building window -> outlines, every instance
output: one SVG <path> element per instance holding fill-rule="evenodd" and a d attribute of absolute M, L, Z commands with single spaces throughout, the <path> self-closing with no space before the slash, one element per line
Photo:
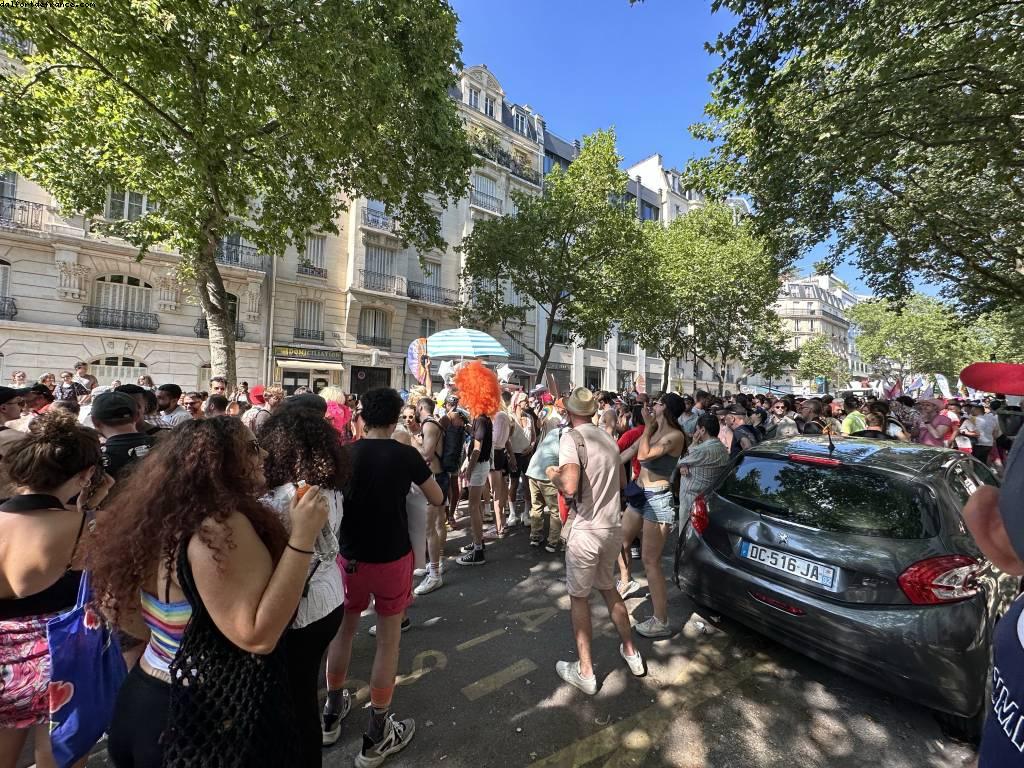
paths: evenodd
<path fill-rule="evenodd" d="M 570 338 L 568 333 L 559 322 L 556 321 L 552 323 L 552 339 L 554 344 L 568 345 L 570 342 Z"/>
<path fill-rule="evenodd" d="M 524 135 L 527 133 L 527 119 L 525 115 L 517 112 L 514 119 L 514 127 L 517 132 Z"/>
<path fill-rule="evenodd" d="M 323 306 L 321 302 L 315 300 L 303 299 L 299 299 L 296 303 L 296 329 L 322 334 Z"/>
<path fill-rule="evenodd" d="M 395 275 L 395 251 L 384 247 L 371 245 L 366 248 L 366 270 L 370 272 L 386 275 Z"/>
<path fill-rule="evenodd" d="M 494 118 L 495 114 L 495 99 L 490 96 L 486 96 L 484 104 L 484 113 L 489 117 Z"/>
<path fill-rule="evenodd" d="M 152 211 L 157 208 L 155 202 L 151 201 L 142 193 L 111 188 L 107 203 L 106 218 L 113 220 L 123 219 L 133 221 Z"/>
<path fill-rule="evenodd" d="M 593 390 L 603 390 L 603 369 L 596 367 L 585 367 L 584 372 L 584 386 Z"/>
<path fill-rule="evenodd" d="M 659 208 L 645 201 L 641 200 L 640 205 L 640 218 L 645 221 L 650 220 L 658 220 L 659 216 Z"/>
<path fill-rule="evenodd" d="M 320 269 L 325 269 L 325 249 L 326 237 L 319 235 L 311 235 L 307 237 L 306 244 L 305 259 L 309 266 Z"/>
<path fill-rule="evenodd" d="M 7 198 L 16 198 L 16 188 L 17 174 L 12 171 L 7 171 L 0 174 L 0 197 Z"/>
<path fill-rule="evenodd" d="M 473 184 L 473 188 L 477 191 L 493 197 L 497 198 L 497 183 L 494 179 L 478 174 L 474 174 L 472 180 Z"/>
<path fill-rule="evenodd" d="M 0 298 L 9 297 L 11 273 L 11 266 L 9 262 L 0 259 Z"/>
<path fill-rule="evenodd" d="M 636 354 L 636 343 L 634 338 L 629 335 L 620 333 L 617 342 L 617 349 L 619 353 L 628 354 L 632 355 Z"/>
<path fill-rule="evenodd" d="M 585 348 L 596 350 L 605 350 L 607 342 L 607 336 L 596 336 L 585 339 L 584 344 Z"/>
<path fill-rule="evenodd" d="M 429 262 L 422 268 L 423 276 L 423 281 L 425 285 L 441 288 L 441 265 L 438 263 Z"/>
<path fill-rule="evenodd" d="M 360 311 L 358 334 L 358 342 L 373 345 L 385 344 L 390 345 L 390 317 L 387 312 L 381 309 L 365 308 Z"/>
<path fill-rule="evenodd" d="M 422 318 L 420 322 L 420 338 L 428 338 L 437 331 L 437 324 L 436 320 L 426 318 Z"/>
<path fill-rule="evenodd" d="M 135 277 L 122 275 L 110 275 L 97 278 L 95 288 L 94 304 L 101 308 L 127 312 L 149 312 L 152 286 Z"/>
<path fill-rule="evenodd" d="M 472 87 L 468 89 L 468 95 L 467 99 L 470 107 L 477 109 L 479 108 L 479 101 L 480 93 L 479 89 L 473 88 Z"/>
<path fill-rule="evenodd" d="M 95 376 L 101 385 L 108 385 L 113 381 L 117 380 L 125 384 L 135 384 L 139 376 L 148 374 L 146 363 L 130 357 L 109 356 L 93 359 L 89 362 L 91 374 Z"/>

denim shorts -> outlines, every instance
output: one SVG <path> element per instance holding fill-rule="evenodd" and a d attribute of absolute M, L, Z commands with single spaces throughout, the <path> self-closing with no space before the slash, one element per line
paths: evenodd
<path fill-rule="evenodd" d="M 674 507 L 672 494 L 670 489 L 660 490 L 644 490 L 644 504 L 636 510 L 642 515 L 645 520 L 661 524 L 674 524 L 676 520 L 676 511 Z"/>

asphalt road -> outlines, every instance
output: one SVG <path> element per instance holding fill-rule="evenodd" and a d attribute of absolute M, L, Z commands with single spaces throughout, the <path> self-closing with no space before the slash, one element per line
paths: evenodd
<path fill-rule="evenodd" d="M 482 766 L 564 768 L 632 766 L 686 768 L 832 768 L 871 766 L 875 768 L 956 768 L 973 765 L 974 750 L 944 736 L 927 710 L 868 687 L 788 650 L 727 620 L 696 614 L 691 602 L 670 586 L 670 620 L 680 633 L 662 641 L 638 640 L 649 670 L 646 678 L 632 678 L 618 654 L 618 641 L 599 596 L 594 596 L 594 657 L 601 690 L 592 698 L 563 683 L 554 672 L 557 659 L 575 660 L 561 556 L 528 547 L 526 530 L 521 528 L 506 539 L 488 546 L 486 566 L 470 568 L 456 566 L 451 556 L 443 588 L 417 600 L 409 612 L 414 626 L 404 635 L 394 707 L 399 716 L 416 719 L 417 734 L 409 747 L 385 763 L 396 768 L 431 765 L 446 768 L 478 768 Z M 368 689 L 356 679 L 359 695 L 337 745 L 324 751 L 324 767 L 350 766 L 361 742 Z M 352 675 L 366 681 L 373 654 L 373 638 L 361 631 L 354 647 Z M 627 601 L 636 622 L 651 613 L 645 589 Z M 450 536 L 449 553 L 467 540 L 463 531 Z M 90 763 L 90 768 L 107 765 L 100 753 Z M 366 629 L 374 622 L 371 614 L 362 620 Z"/>

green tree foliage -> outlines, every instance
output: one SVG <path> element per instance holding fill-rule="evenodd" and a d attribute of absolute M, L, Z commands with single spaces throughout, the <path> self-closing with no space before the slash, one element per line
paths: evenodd
<path fill-rule="evenodd" d="M 547 319 L 545 338 L 536 346 L 523 339 L 523 347 L 538 359 L 538 378 L 542 377 L 555 342 L 553 332 L 555 323 L 576 339 L 606 336 L 619 308 L 633 295 L 630 274 L 643 250 L 643 237 L 631 205 L 623 204 L 628 178 L 620 169 L 613 131 L 600 131 L 584 138 L 580 154 L 565 172 L 556 166 L 546 177 L 543 196 L 514 195 L 518 213 L 477 223 L 460 247 L 464 260 L 463 278 L 470 290 L 461 311 L 463 319 L 487 326 L 496 325 L 514 333 L 523 327 L 528 303 L 534 302 Z M 509 301 L 507 286 L 531 302 Z"/>
<path fill-rule="evenodd" d="M 920 281 L 941 286 L 944 296 L 973 313 L 1019 305 L 1024 299 L 1024 180 L 1021 137 L 1024 133 L 1024 38 L 1019 0 L 849 0 L 840 4 L 810 0 L 714 0 L 713 9 L 735 15 L 734 25 L 709 48 L 724 59 L 712 78 L 714 89 L 707 122 L 694 127 L 694 134 L 714 142 L 711 156 L 690 165 L 690 184 L 721 196 L 735 189 L 751 195 L 756 211 L 756 228 L 774 250 L 794 256 L 821 242 L 832 245 L 824 270 L 847 257 L 858 264 L 876 295 L 902 301 Z"/>
<path fill-rule="evenodd" d="M 106 3 L 102 7 L 6 9 L 2 23 L 11 35 L 34 43 L 34 53 L 26 56 L 8 42 L 5 51 L 21 63 L 5 71 L 0 82 L 0 162 L 51 190 L 64 210 L 92 215 L 102 210 L 107 188 L 136 190 L 159 202 L 159 209 L 139 219 L 101 227 L 145 250 L 159 244 L 180 252 L 182 275 L 191 279 L 209 323 L 213 373 L 235 378 L 234 337 L 223 282 L 214 260 L 221 236 L 237 231 L 266 253 L 281 254 L 291 242 L 303 249 L 308 230 L 337 231 L 334 222 L 350 196 L 361 195 L 381 200 L 398 213 L 403 236 L 418 246 L 440 245 L 439 225 L 425 197 L 432 194 L 444 201 L 461 196 L 472 159 L 456 108 L 448 94 L 459 62 L 455 15 L 445 0 L 396 0 L 388 2 L 293 0 L 241 0 L 229 3 Z"/>
<path fill-rule="evenodd" d="M 862 358 L 880 374 L 889 373 L 896 365 L 907 371 L 922 373 L 942 373 L 954 382 L 960 371 L 971 362 L 995 360 L 1013 362 L 1024 360 L 1024 346 L 1020 327 L 1015 325 L 1005 313 L 997 312 L 987 314 L 973 321 L 966 321 L 957 315 L 950 306 L 935 298 L 920 294 L 913 294 L 901 307 L 885 300 L 862 302 L 847 312 L 858 331 L 857 346 Z"/>
<path fill-rule="evenodd" d="M 837 383 L 848 377 L 848 367 L 842 357 L 833 350 L 831 340 L 823 334 L 818 334 L 808 339 L 799 349 L 799 355 L 797 369 L 797 374 L 801 379 L 813 380 L 822 376 L 825 380 L 825 391 L 829 392 L 829 381 Z"/>

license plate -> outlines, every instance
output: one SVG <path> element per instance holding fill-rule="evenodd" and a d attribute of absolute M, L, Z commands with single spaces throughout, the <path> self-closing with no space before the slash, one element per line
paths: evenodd
<path fill-rule="evenodd" d="M 769 567 L 835 591 L 835 569 L 829 566 L 752 543 L 744 540 L 741 545 L 741 556 Z"/>

